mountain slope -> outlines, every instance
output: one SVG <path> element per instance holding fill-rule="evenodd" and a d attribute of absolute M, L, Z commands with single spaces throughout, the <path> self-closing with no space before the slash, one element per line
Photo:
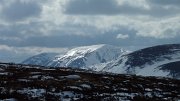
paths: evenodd
<path fill-rule="evenodd" d="M 36 65 L 47 66 L 49 62 L 53 60 L 56 55 L 59 55 L 56 53 L 42 53 L 37 55 L 36 55 L 29 58 L 23 61 L 22 64 L 27 64 Z"/>
<path fill-rule="evenodd" d="M 107 64 L 103 67 L 103 71 L 106 71 L 116 73 L 125 73 L 141 75 L 148 76 L 171 76 L 169 77 L 173 76 L 170 74 L 171 70 L 167 71 L 164 70 L 160 68 L 161 65 L 176 61 L 180 60 L 180 44 L 170 44 L 166 45 L 161 45 L 147 48 L 136 51 L 122 56 L 118 59 Z M 175 67 L 178 68 L 180 67 Z"/>
<path fill-rule="evenodd" d="M 170 75 L 172 75 L 174 79 L 175 78 L 180 78 L 180 61 L 174 61 L 176 62 L 172 62 L 165 64 L 164 64 L 160 66 L 159 66 L 161 70 L 168 71 L 170 71 Z"/>
<path fill-rule="evenodd" d="M 110 45 L 101 44 L 99 45 L 95 45 L 79 47 L 74 48 L 70 50 L 66 53 L 62 55 L 52 54 L 45 53 L 41 54 L 31 57 L 21 63 L 26 64 L 40 65 L 44 66 L 59 67 L 67 67 L 91 69 L 90 67 L 93 65 L 99 64 L 101 63 L 105 63 L 114 59 L 115 59 L 121 55 L 127 53 L 126 51 L 119 47 L 112 46 Z"/>
<path fill-rule="evenodd" d="M 121 48 L 109 45 L 101 44 L 102 45 L 97 45 L 87 46 L 79 47 L 72 49 L 66 53 L 66 54 L 61 57 L 57 57 L 53 62 L 49 64 L 49 66 L 56 67 L 67 67 L 82 68 L 86 68 L 91 66 L 92 65 L 98 64 L 100 63 L 104 63 L 108 61 L 110 61 L 117 58 L 119 56 L 125 53 L 126 52 L 122 49 Z"/>

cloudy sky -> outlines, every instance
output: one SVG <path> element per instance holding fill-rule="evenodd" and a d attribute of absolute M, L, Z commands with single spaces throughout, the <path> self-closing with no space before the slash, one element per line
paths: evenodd
<path fill-rule="evenodd" d="M 139 48 L 146 47 L 154 45 L 172 43 L 180 43 L 179 36 L 180 38 L 180 0 L 0 0 L 0 61 L 11 62 L 19 62 L 28 57 L 32 55 L 44 52 L 60 52 L 66 51 L 68 47 L 81 46 L 85 45 L 100 44 L 109 44 L 119 46 L 130 49 L 135 50 Z"/>

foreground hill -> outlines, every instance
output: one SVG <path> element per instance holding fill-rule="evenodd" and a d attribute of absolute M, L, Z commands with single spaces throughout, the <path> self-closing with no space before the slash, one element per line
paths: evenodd
<path fill-rule="evenodd" d="M 13 64 L 8 64 L 0 63 L 0 100 L 9 101 L 175 101 L 180 100 L 180 80 L 172 79 L 168 78 L 146 77 L 137 76 L 133 75 L 125 75 L 104 73 L 100 73 L 84 70 L 75 69 L 67 68 L 45 69 L 37 66 L 19 65 Z"/>

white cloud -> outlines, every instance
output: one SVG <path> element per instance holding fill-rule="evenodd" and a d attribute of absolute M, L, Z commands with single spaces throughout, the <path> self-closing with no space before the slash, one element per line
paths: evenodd
<path fill-rule="evenodd" d="M 125 39 L 129 38 L 129 35 L 125 34 L 118 34 L 116 38 L 119 39 Z"/>
<path fill-rule="evenodd" d="M 102 32 L 106 32 L 116 30 L 122 27 L 124 27 L 130 30 L 134 30 L 136 31 L 135 35 L 143 37 L 149 37 L 158 39 L 167 38 L 172 38 L 178 36 L 176 35 L 180 35 L 179 31 L 180 25 L 180 17 L 178 16 L 174 16 L 167 18 L 156 18 L 144 16 L 132 16 L 134 17 L 128 16 L 105 16 L 87 17 L 83 17 L 79 16 L 81 17 L 76 17 L 76 22 L 73 23 L 78 24 L 79 24 L 91 26 L 95 26 L 96 29 Z M 81 20 L 82 19 L 84 20 Z"/>
<path fill-rule="evenodd" d="M 172 38 L 178 35 L 180 35 L 179 30 L 180 32 L 179 26 L 180 28 L 180 17 L 171 17 L 173 18 L 161 19 L 148 21 L 144 22 L 136 23 L 134 27 L 135 30 L 137 30 L 137 33 L 135 33 L 139 36 L 147 37 L 162 38 Z"/>

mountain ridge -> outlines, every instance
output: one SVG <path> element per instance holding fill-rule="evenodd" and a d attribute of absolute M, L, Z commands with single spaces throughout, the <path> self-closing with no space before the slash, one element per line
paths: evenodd
<path fill-rule="evenodd" d="M 65 53 L 66 54 L 57 55 L 52 58 L 53 59 L 47 60 L 51 62 L 45 63 L 47 65 L 43 65 L 43 66 L 60 67 L 68 67 L 81 68 L 85 68 L 85 69 L 95 64 L 102 63 L 115 59 L 119 56 L 123 54 L 128 53 L 126 51 L 119 47 L 117 47 L 110 45 L 102 44 L 97 45 L 85 46 L 84 46 L 73 48 Z M 37 60 L 33 58 L 35 57 L 31 57 L 21 63 L 25 64 L 35 64 L 33 62 L 31 63 L 31 61 L 29 62 L 27 61 L 32 59 L 32 60 L 36 61 Z M 38 57 L 39 55 L 34 56 L 36 57 L 36 56 Z M 41 65 L 40 63 L 39 65 Z M 39 59 L 40 57 L 38 58 Z"/>
<path fill-rule="evenodd" d="M 168 69 L 171 67 L 164 66 L 164 68 L 160 67 L 161 66 L 170 64 L 168 63 L 173 63 L 176 61 L 180 61 L 180 44 L 170 44 L 160 45 L 149 47 L 132 52 L 128 52 L 128 51 L 122 49 L 122 48 L 109 45 L 102 44 L 100 45 L 96 45 L 86 46 L 74 48 L 70 50 L 66 53 L 61 56 L 54 59 L 47 65 L 45 66 L 56 67 L 70 67 L 86 69 L 103 72 L 109 72 L 123 74 L 133 74 L 147 76 L 162 76 L 169 77 L 180 78 L 180 72 L 173 74 L 171 73 L 175 73 L 172 69 Z"/>

